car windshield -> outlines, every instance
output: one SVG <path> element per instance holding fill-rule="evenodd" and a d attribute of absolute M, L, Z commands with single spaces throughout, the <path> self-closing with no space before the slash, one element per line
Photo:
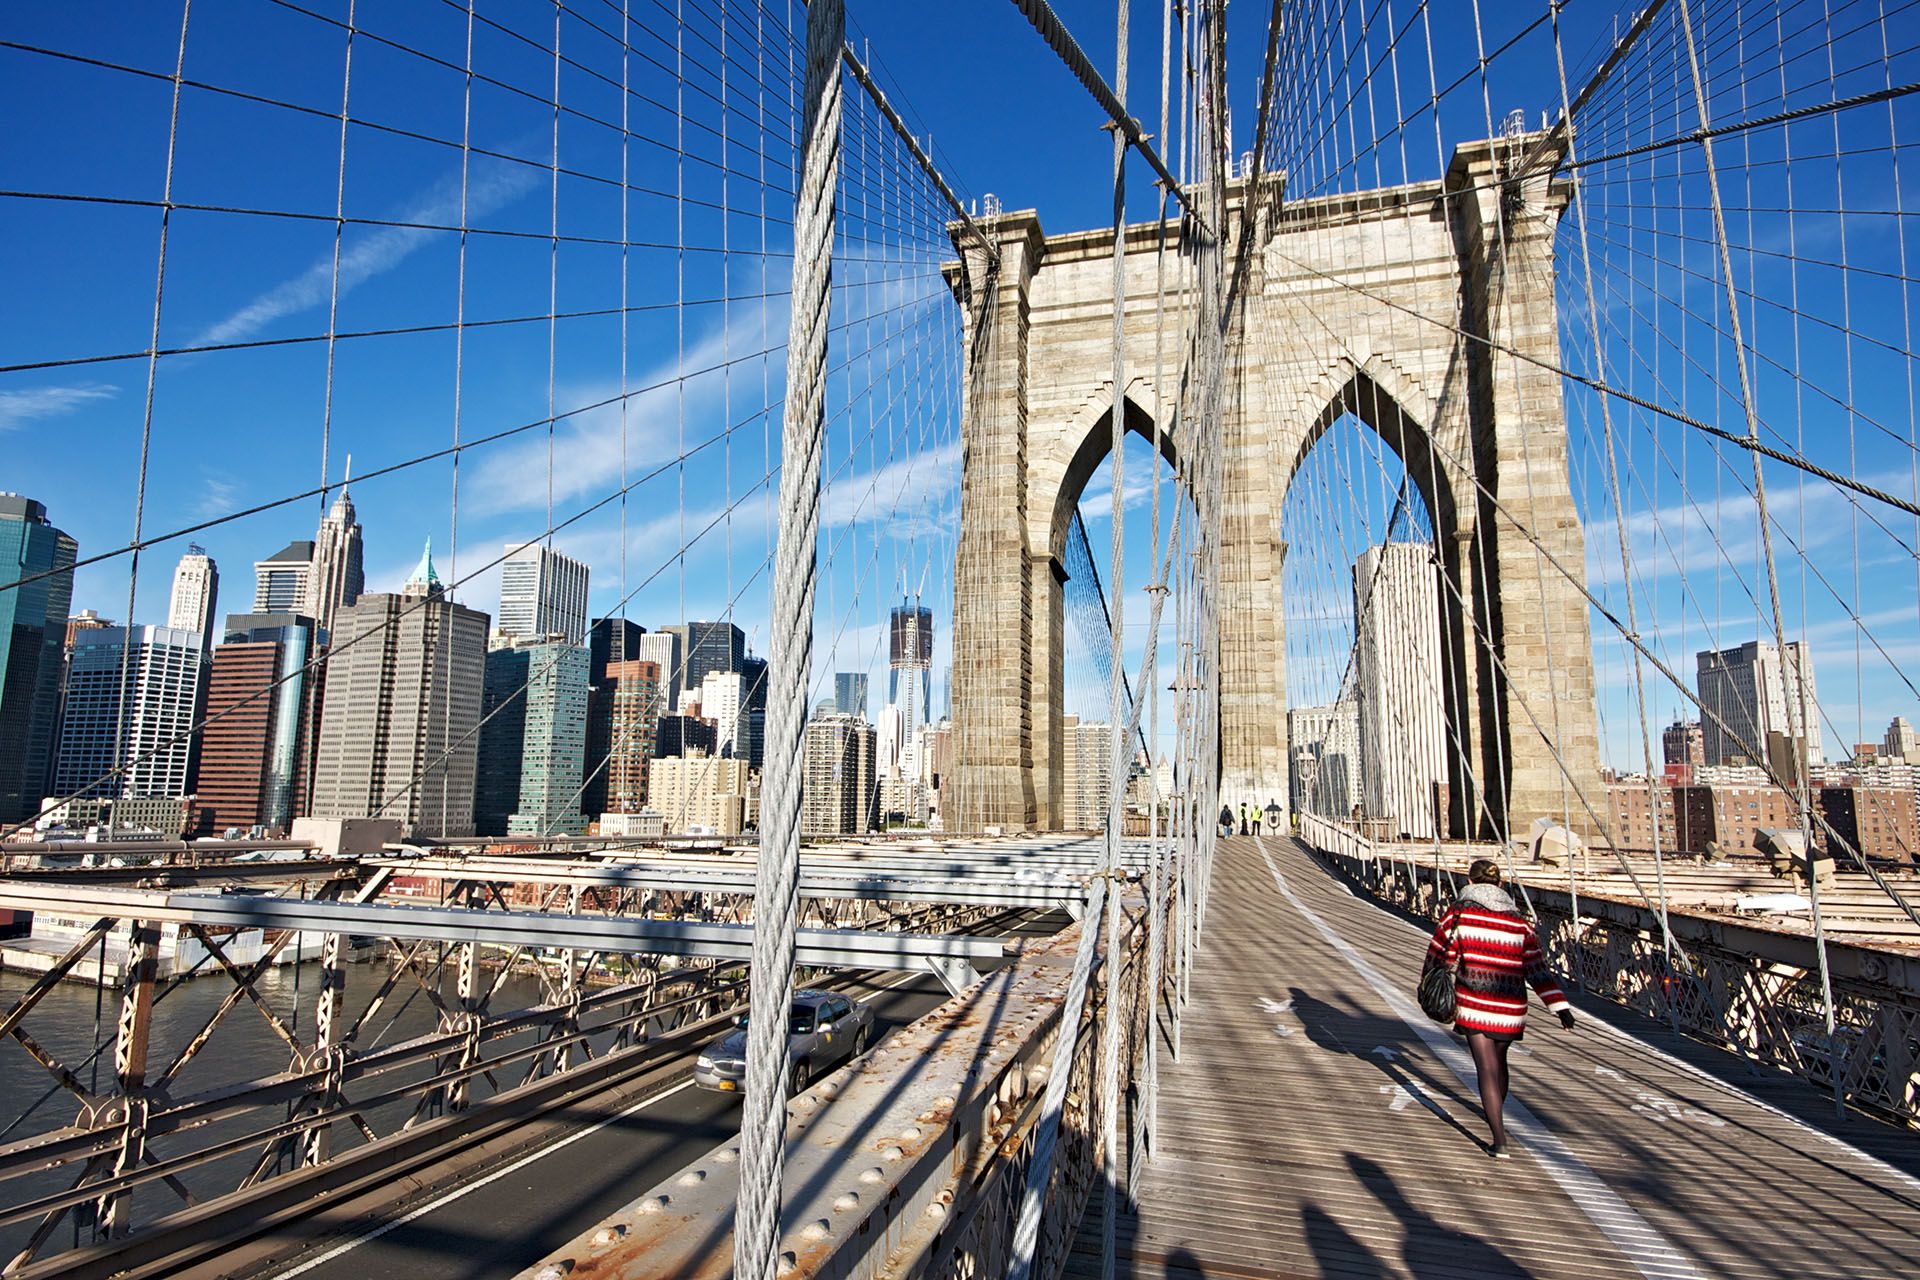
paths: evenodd
<path fill-rule="evenodd" d="M 789 1034 L 811 1034 L 815 1029 L 815 1012 L 812 1007 L 796 1003 L 790 1008 L 789 1025 Z M 749 1018 L 744 1012 L 736 1018 L 736 1025 L 743 1028 L 749 1025 Z"/>

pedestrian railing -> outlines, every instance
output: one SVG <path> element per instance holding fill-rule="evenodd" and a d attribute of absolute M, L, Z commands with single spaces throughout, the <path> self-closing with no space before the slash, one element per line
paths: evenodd
<path fill-rule="evenodd" d="M 1065 999 L 1084 922 L 1024 948 L 1009 964 L 790 1102 L 783 1180 L 781 1262 L 782 1276 L 962 1278 L 1005 1275 L 1029 1175 Z M 732 1229 L 741 1169 L 738 1140 L 734 1138 L 658 1185 L 524 1274 L 528 1280 L 549 1280 L 578 1272 L 603 1277 L 673 1276 L 693 1280 L 733 1274 Z M 1133 897 L 1123 913 L 1121 1016 L 1109 1019 L 1101 1005 L 1102 981 L 1092 982 L 1074 1049 L 1067 1099 L 1048 1176 L 1035 1276 L 1059 1275 L 1103 1166 L 1098 1069 L 1107 1034 L 1120 1035 L 1122 1115 L 1139 1107 L 1133 1080 L 1147 1044 L 1144 988 L 1146 931 L 1141 901 Z"/>
<path fill-rule="evenodd" d="M 1575 892 L 1528 882 L 1526 893 L 1548 955 L 1582 993 L 1625 1006 L 1687 1035 L 1765 1065 L 1795 1073 L 1853 1108 L 1905 1125 L 1920 1125 L 1920 959 L 1889 949 L 1827 940 L 1835 1030 L 1828 1034 L 1814 938 L 1739 919 L 1669 910 L 1665 934 L 1655 907 L 1586 891 Z M 1322 819 L 1300 818 L 1299 838 L 1356 888 L 1423 919 L 1435 919 L 1453 899 L 1453 877 L 1434 863 L 1360 838 Z"/>

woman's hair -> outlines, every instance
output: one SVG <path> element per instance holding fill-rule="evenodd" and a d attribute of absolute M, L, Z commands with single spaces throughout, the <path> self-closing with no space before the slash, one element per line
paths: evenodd
<path fill-rule="evenodd" d="M 1468 870 L 1468 879 L 1470 883 L 1500 886 L 1502 879 L 1498 864 L 1493 860 L 1483 858 L 1472 861 Z"/>

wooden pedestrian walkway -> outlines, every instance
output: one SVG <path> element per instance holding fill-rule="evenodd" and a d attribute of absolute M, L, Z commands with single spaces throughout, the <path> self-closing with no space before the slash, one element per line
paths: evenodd
<path fill-rule="evenodd" d="M 1580 1029 L 1567 1034 L 1534 1002 L 1527 1039 L 1516 1049 L 1508 1124 L 1514 1158 L 1492 1161 L 1463 1044 L 1422 1017 L 1410 997 L 1426 939 L 1414 926 L 1353 894 L 1291 839 L 1232 839 L 1222 843 L 1177 1064 L 1163 1057 L 1158 1150 L 1118 1231 L 1115 1275 L 1136 1280 L 1266 1280 L 1270 1277 L 1659 1277 L 1914 1277 L 1920 1264 L 1920 1138 L 1866 1119 L 1835 1120 L 1830 1099 L 1804 1084 L 1682 1040 L 1611 1006 L 1582 1005 Z M 1067 1274 L 1082 1280 L 1101 1275 L 1099 1193 L 1093 1196 Z"/>

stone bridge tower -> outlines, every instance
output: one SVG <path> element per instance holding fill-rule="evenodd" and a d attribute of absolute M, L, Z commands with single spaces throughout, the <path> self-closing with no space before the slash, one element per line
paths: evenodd
<path fill-rule="evenodd" d="M 1552 152 L 1522 165 L 1541 134 L 1461 145 L 1442 180 L 1287 203 L 1256 221 L 1246 276 L 1228 315 L 1228 390 L 1219 423 L 1223 464 L 1220 690 L 1222 802 L 1287 803 L 1289 792 L 1280 510 L 1292 478 L 1316 439 L 1350 412 L 1400 456 L 1435 522 L 1449 767 L 1443 829 L 1463 835 L 1523 834 L 1537 815 L 1591 827 L 1585 803 L 1601 808 L 1588 608 L 1574 580 L 1584 580 L 1583 538 L 1570 492 L 1554 291 L 1553 236 L 1569 192 L 1552 178 Z M 1110 445 L 1109 415 L 1118 400 L 1128 428 L 1151 438 L 1156 410 L 1172 420 L 1164 449 L 1179 471 L 1189 425 L 1172 412 L 1176 388 L 1153 385 L 1157 224 L 1127 228 L 1127 387 L 1111 386 L 1112 230 L 1045 236 L 1033 211 L 1008 213 L 981 224 L 999 248 L 997 269 L 965 238 L 951 275 L 966 314 L 967 354 L 961 517 L 955 584 L 953 829 L 1050 830 L 1061 816 L 1064 548 L 1073 507 Z M 1169 335 L 1187 331 L 1182 261 L 1169 250 L 1164 320 Z M 1230 191 L 1228 227 L 1236 229 L 1245 181 Z M 1163 377 L 1177 380 L 1177 354 L 1166 357 Z M 1161 653 L 1173 651 L 1169 613 Z"/>

